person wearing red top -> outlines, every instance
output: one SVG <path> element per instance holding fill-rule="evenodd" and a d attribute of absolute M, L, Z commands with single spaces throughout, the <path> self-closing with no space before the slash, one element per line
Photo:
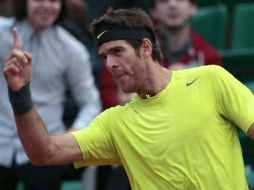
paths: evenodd
<path fill-rule="evenodd" d="M 199 35 L 191 28 L 191 17 L 195 14 L 197 9 L 195 0 L 151 0 L 151 15 L 154 19 L 155 27 L 157 28 L 157 32 L 158 38 L 163 56 L 163 64 L 164 66 L 174 70 L 212 64 L 221 65 L 221 59 L 218 52 Z"/>
<path fill-rule="evenodd" d="M 163 56 L 163 60 L 162 62 L 163 66 L 168 68 L 175 69 L 181 69 L 200 66 L 203 65 L 209 65 L 213 64 L 217 65 L 221 65 L 221 59 L 219 54 L 216 49 L 206 42 L 205 39 L 195 32 L 196 31 L 191 30 L 190 33 L 190 42 L 186 44 L 186 46 L 182 49 L 174 51 L 171 51 L 170 46 L 169 48 L 168 38 L 163 31 L 160 31 L 158 35 L 159 40 L 161 49 Z"/>

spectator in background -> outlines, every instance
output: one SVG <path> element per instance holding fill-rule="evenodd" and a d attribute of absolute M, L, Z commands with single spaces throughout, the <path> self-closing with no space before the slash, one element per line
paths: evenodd
<path fill-rule="evenodd" d="M 191 25 L 191 18 L 195 13 L 197 8 L 196 7 L 195 0 L 151 0 L 151 15 L 154 20 L 155 26 L 158 31 L 158 36 L 161 48 L 163 55 L 163 64 L 164 66 L 174 70 L 195 67 L 203 65 L 215 64 L 220 65 L 221 61 L 219 53 L 200 36 L 192 30 Z"/>
<path fill-rule="evenodd" d="M 88 52 L 85 47 L 64 29 L 58 24 L 64 18 L 66 5 L 64 0 L 57 0 L 53 1 L 49 0 L 16 0 L 14 3 L 14 10 L 15 18 L 0 18 L 0 34 L 1 38 L 0 51 L 0 57 L 1 69 L 3 72 L 4 62 L 13 46 L 11 31 L 15 25 L 19 30 L 22 49 L 32 52 L 34 62 L 33 79 L 31 82 L 32 97 L 35 105 L 45 122 L 48 128 L 49 133 L 54 134 L 65 131 L 65 127 L 62 120 L 63 108 L 63 102 L 65 98 L 65 91 L 69 87 L 78 104 L 80 109 L 71 129 L 74 130 L 86 126 L 99 113 L 101 108 L 98 94 L 91 71 L 91 64 Z M 24 151 L 17 134 L 16 128 L 11 107 L 8 100 L 7 86 L 1 71 L 0 80 L 1 87 L 0 100 L 0 183 L 1 190 L 15 190 L 17 181 L 23 181 L 26 190 L 60 190 L 63 168 L 58 166 L 56 167 L 36 167 L 32 165 Z"/>

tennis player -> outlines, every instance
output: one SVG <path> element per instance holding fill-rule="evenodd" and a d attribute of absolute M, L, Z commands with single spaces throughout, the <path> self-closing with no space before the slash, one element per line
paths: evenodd
<path fill-rule="evenodd" d="M 156 40 L 150 19 L 143 11 L 136 9 L 122 9 L 118 10 L 110 10 L 92 24 L 93 34 L 97 37 L 100 57 L 116 81 L 124 92 L 134 92 L 138 95 L 129 103 L 106 110 L 102 113 L 84 129 L 74 132 L 50 136 L 47 131 L 40 116 L 33 105 L 30 92 L 29 83 L 32 71 L 32 56 L 20 49 L 18 30 L 13 29 L 14 43 L 14 48 L 5 64 L 4 72 L 9 88 L 9 97 L 14 112 L 18 133 L 25 149 L 33 163 L 39 165 L 54 165 L 74 162 L 76 167 L 81 167 L 87 165 L 123 164 L 128 176 L 133 190 L 247 190 L 242 153 L 237 132 L 237 127 L 254 139 L 254 98 L 252 93 L 229 73 L 219 66 L 206 66 L 178 71 L 171 71 L 160 66 L 160 54 L 156 45 Z"/>

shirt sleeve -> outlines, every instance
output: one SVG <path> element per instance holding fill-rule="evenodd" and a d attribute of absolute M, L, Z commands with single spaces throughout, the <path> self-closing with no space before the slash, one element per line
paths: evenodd
<path fill-rule="evenodd" d="M 242 129 L 246 134 L 254 121 L 254 97 L 252 93 L 249 89 L 223 68 L 218 66 L 213 66 L 212 73 L 213 71 L 212 80 L 215 83 L 211 85 L 215 89 L 218 106 L 218 110 L 221 115 L 237 126 Z"/>
<path fill-rule="evenodd" d="M 105 125 L 111 125 L 107 121 L 109 117 L 109 111 L 105 111 L 98 116 L 97 116 L 95 120 L 89 124 L 90 125 L 86 128 L 78 131 L 72 132 L 72 134 L 75 138 L 79 146 L 82 153 L 84 159 L 83 161 L 74 163 L 74 165 L 76 168 L 89 165 L 103 165 L 118 164 L 120 163 L 120 159 L 115 148 L 114 143 L 112 136 L 110 132 L 110 127 Z"/>

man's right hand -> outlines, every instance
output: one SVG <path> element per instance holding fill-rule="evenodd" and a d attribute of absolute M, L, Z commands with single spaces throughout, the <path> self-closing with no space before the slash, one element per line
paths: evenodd
<path fill-rule="evenodd" d="M 9 57 L 5 63 L 4 70 L 4 74 L 9 87 L 10 88 L 14 91 L 17 91 L 24 86 L 31 80 L 32 74 L 32 57 L 28 52 L 24 52 L 20 49 L 20 45 L 19 34 L 16 28 L 13 28 L 13 35 L 14 47 Z"/>

